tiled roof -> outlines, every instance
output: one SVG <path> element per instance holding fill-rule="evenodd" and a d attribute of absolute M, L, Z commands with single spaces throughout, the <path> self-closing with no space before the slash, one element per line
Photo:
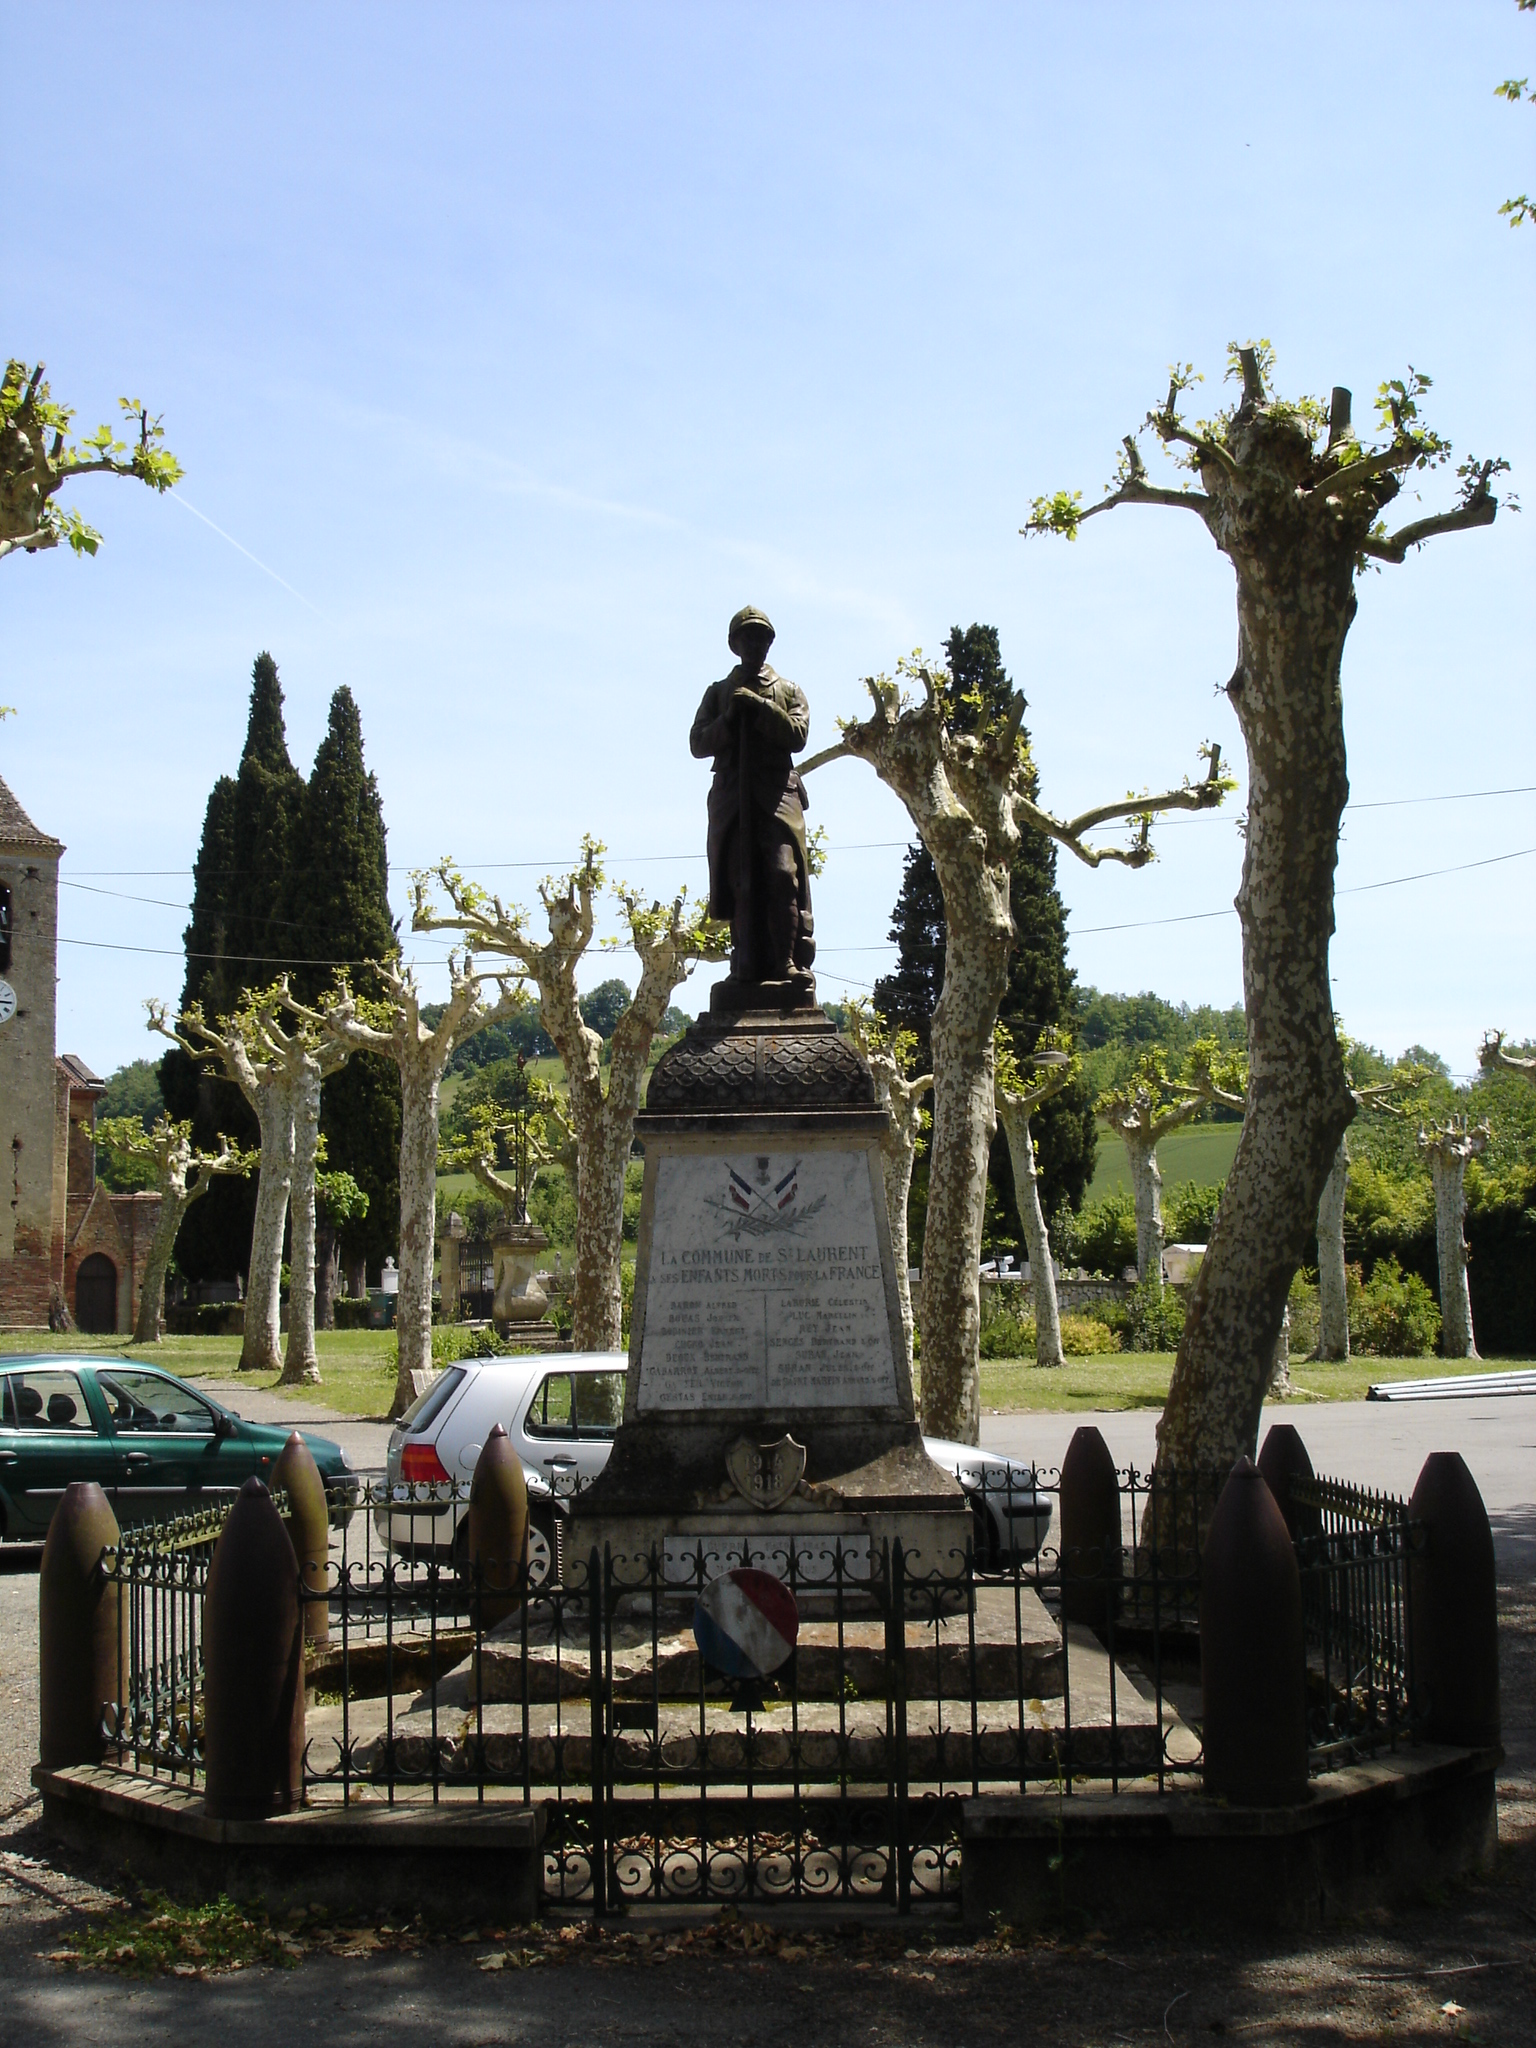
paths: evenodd
<path fill-rule="evenodd" d="M 74 1084 L 85 1089 L 105 1091 L 106 1083 L 77 1055 L 66 1053 L 58 1056 L 60 1064 L 65 1068 Z"/>
<path fill-rule="evenodd" d="M 43 851 L 64 852 L 62 842 L 39 830 L 27 815 L 4 781 L 0 778 L 0 846 L 12 846 Z"/>

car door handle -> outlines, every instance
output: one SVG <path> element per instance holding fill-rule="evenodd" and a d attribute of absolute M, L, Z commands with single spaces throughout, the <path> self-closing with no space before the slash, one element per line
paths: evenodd
<path fill-rule="evenodd" d="M 19 1454 L 11 1451 L 2 1451 L 0 1455 L 0 1469 L 11 1469 L 19 1463 Z"/>
<path fill-rule="evenodd" d="M 150 1465 L 152 1461 L 150 1455 L 141 1451 L 132 1451 L 126 1454 L 125 1463 L 128 1470 L 133 1471 L 140 1470 Z"/>

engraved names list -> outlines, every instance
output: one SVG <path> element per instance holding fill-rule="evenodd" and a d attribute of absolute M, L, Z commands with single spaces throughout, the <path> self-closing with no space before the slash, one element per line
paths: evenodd
<path fill-rule="evenodd" d="M 658 1160 L 637 1400 L 640 1411 L 890 1406 L 899 1400 L 867 1152 L 813 1149 L 803 1153 L 663 1156 Z"/>

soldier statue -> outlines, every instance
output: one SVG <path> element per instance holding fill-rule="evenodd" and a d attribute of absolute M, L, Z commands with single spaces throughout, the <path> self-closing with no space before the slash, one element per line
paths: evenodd
<path fill-rule="evenodd" d="M 775 630 L 763 612 L 749 605 L 729 622 L 728 644 L 738 661 L 726 678 L 708 687 L 691 727 L 690 748 L 696 758 L 713 757 L 714 771 L 708 802 L 709 911 L 732 926 L 731 975 L 713 993 L 715 1012 L 761 1008 L 796 1009 L 815 1006 L 814 945 L 805 826 L 806 794 L 791 757 L 806 745 L 810 711 L 804 692 L 766 664 Z"/>

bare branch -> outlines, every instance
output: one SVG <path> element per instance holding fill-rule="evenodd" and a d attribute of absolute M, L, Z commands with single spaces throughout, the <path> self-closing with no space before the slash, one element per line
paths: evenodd
<path fill-rule="evenodd" d="M 1032 823 L 1093 868 L 1107 860 L 1139 868 L 1153 858 L 1148 832 L 1153 814 L 1174 810 L 1199 811 L 1218 807 L 1234 782 L 1220 773 L 1220 746 L 1211 748 L 1209 770 L 1205 780 L 1154 796 L 1135 796 L 1094 808 L 1069 821 L 1058 819 L 1021 794 L 1014 799 L 1015 819 Z M 1083 843 L 1083 835 L 1108 821 L 1131 817 L 1141 821 L 1140 837 L 1129 847 L 1089 847 Z"/>
<path fill-rule="evenodd" d="M 1405 560 L 1407 549 L 1443 533 L 1491 525 L 1497 516 L 1498 499 L 1486 492 L 1446 512 L 1410 523 L 1389 536 L 1367 539 L 1362 545 L 1362 552 L 1374 558 L 1398 564 Z"/>
<path fill-rule="evenodd" d="M 1171 420 L 1165 415 L 1154 414 L 1149 417 L 1149 422 L 1164 442 L 1186 445 L 1229 476 L 1237 474 L 1237 464 L 1227 450 L 1218 443 L 1186 428 L 1175 418 Z"/>
<path fill-rule="evenodd" d="M 1352 411 L 1352 394 L 1348 387 L 1336 387 L 1332 391 L 1331 398 L 1327 452 L 1332 453 L 1337 446 L 1349 436 Z"/>
<path fill-rule="evenodd" d="M 1536 1058 L 1513 1055 L 1504 1049 L 1505 1034 L 1501 1029 L 1487 1033 L 1479 1052 L 1479 1065 L 1484 1074 L 1501 1070 L 1524 1075 L 1528 1079 L 1536 1082 Z"/>
<path fill-rule="evenodd" d="M 1133 477 L 1111 494 L 1081 513 L 1080 521 L 1127 504 L 1144 504 L 1193 510 L 1205 518 L 1215 503 L 1208 494 L 1198 491 L 1157 487 Z M 1029 533 L 1031 527 L 1020 530 Z"/>
<path fill-rule="evenodd" d="M 802 778 L 814 770 L 835 760 L 849 756 L 850 751 L 845 743 L 839 743 L 822 750 L 808 760 L 797 764 L 797 772 Z"/>

